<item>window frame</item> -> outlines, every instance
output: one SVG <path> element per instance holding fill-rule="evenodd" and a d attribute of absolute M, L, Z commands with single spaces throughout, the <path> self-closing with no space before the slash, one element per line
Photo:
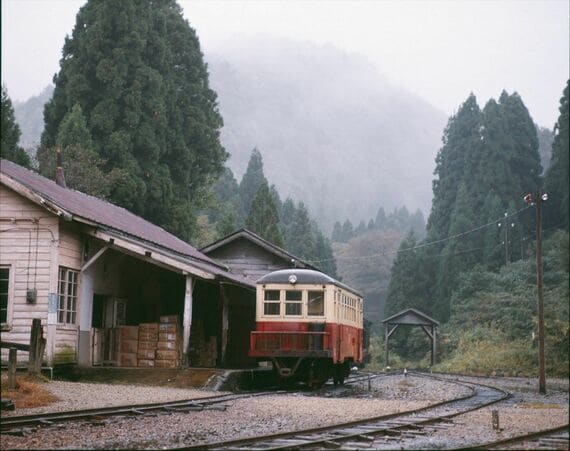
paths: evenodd
<path fill-rule="evenodd" d="M 275 289 L 263 289 L 263 317 L 269 317 L 276 318 L 281 317 L 281 290 Z M 278 313 L 274 314 L 266 312 L 266 307 L 271 306 L 275 306 L 276 304 L 278 307 Z M 273 299 L 269 300 L 267 299 L 266 294 L 269 292 L 278 292 L 278 299 L 276 300 Z"/>
<path fill-rule="evenodd" d="M 14 272 L 15 265 L 12 263 L 0 263 L 0 269 L 8 269 L 8 280 L 6 298 L 6 322 L 0 322 L 0 326 L 1 330 L 9 330 L 11 327 L 12 314 L 13 306 L 14 288 L 15 270 Z"/>
<path fill-rule="evenodd" d="M 78 318 L 78 306 L 79 284 L 79 279 L 80 271 L 64 266 L 59 266 L 58 271 L 58 289 L 57 293 L 58 297 L 57 320 L 57 324 L 60 326 L 76 326 Z M 74 280 L 69 280 L 72 275 Z M 64 278 L 62 278 L 62 273 L 64 274 Z M 62 288 L 64 292 L 62 294 Z"/>

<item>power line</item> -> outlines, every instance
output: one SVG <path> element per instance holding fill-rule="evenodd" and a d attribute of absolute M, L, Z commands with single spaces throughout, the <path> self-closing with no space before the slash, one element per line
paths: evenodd
<path fill-rule="evenodd" d="M 427 243 L 422 243 L 413 247 L 404 249 L 400 249 L 392 251 L 385 251 L 380 253 L 363 256 L 346 257 L 340 256 L 335 258 L 318 260 L 303 260 L 308 263 L 321 263 L 338 260 L 362 260 L 376 258 L 389 255 L 412 251 L 448 241 L 457 238 L 470 234 L 496 224 L 509 218 L 513 217 L 532 207 L 528 205 L 507 216 L 503 216 L 498 219 L 466 231 Z"/>

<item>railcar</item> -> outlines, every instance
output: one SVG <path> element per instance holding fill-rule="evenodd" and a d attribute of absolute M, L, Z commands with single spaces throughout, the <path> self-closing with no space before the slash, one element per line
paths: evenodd
<path fill-rule="evenodd" d="M 363 363 L 363 298 L 358 292 L 321 272 L 305 269 L 287 269 L 269 273 L 256 282 L 256 330 L 251 332 L 249 356 L 261 361 L 270 361 L 279 378 L 283 381 L 304 381 L 311 387 L 321 386 L 332 376 L 335 385 L 343 383 L 353 365 Z"/>

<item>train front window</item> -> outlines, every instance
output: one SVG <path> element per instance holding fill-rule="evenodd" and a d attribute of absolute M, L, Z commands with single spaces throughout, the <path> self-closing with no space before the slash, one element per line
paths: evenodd
<path fill-rule="evenodd" d="M 268 315 L 279 316 L 280 314 L 280 290 L 265 290 L 264 297 L 264 315 Z"/>
<path fill-rule="evenodd" d="M 294 290 L 296 291 L 290 290 L 286 290 L 285 307 L 285 316 L 298 316 L 302 315 L 302 291 Z"/>
<path fill-rule="evenodd" d="M 324 291 L 308 291 L 308 310 L 307 312 L 309 316 L 324 316 Z"/>

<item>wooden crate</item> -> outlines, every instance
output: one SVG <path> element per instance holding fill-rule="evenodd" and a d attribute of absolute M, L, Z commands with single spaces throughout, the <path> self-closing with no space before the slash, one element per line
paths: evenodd
<path fill-rule="evenodd" d="M 118 349 L 119 353 L 134 353 L 136 354 L 138 350 L 138 340 L 136 339 L 132 340 L 120 339 Z"/>
<path fill-rule="evenodd" d="M 158 341 L 161 342 L 180 342 L 180 334 L 176 333 L 174 333 L 160 332 L 158 336 Z"/>
<path fill-rule="evenodd" d="M 134 353 L 129 353 L 123 352 L 118 354 L 118 362 L 119 366 L 134 367 L 138 366 L 137 356 L 136 352 Z"/>
<path fill-rule="evenodd" d="M 155 367 L 155 360 L 153 359 L 140 359 L 139 357 L 138 362 L 138 366 L 141 367 Z"/>
<path fill-rule="evenodd" d="M 157 349 L 162 350 L 167 350 L 178 351 L 179 349 L 179 342 L 175 341 L 159 341 L 157 344 Z"/>
<path fill-rule="evenodd" d="M 159 326 L 159 333 L 166 333 L 173 334 L 171 333 L 177 334 L 179 331 L 179 325 L 176 323 L 160 323 Z"/>
<path fill-rule="evenodd" d="M 143 341 L 139 340 L 138 343 L 138 349 L 141 350 L 156 350 L 158 342 L 156 341 Z"/>
<path fill-rule="evenodd" d="M 177 360 L 179 356 L 177 350 L 166 350 L 158 349 L 156 352 L 156 360 Z"/>
<path fill-rule="evenodd" d="M 118 326 L 119 336 L 120 339 L 130 340 L 134 340 L 138 339 L 139 330 L 138 326 Z"/>
<path fill-rule="evenodd" d="M 139 348 L 137 355 L 138 359 L 153 360 L 155 359 L 156 351 L 154 350 L 142 350 Z"/>
<path fill-rule="evenodd" d="M 168 315 L 166 316 L 161 316 L 159 321 L 161 322 L 159 323 L 174 323 L 178 324 L 180 316 L 178 315 Z"/>

